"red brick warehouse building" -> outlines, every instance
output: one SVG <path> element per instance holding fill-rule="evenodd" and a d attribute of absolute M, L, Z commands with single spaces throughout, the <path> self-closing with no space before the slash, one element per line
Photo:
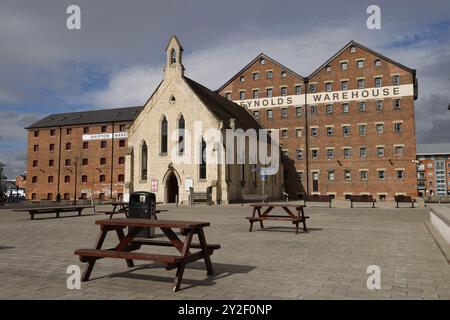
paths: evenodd
<path fill-rule="evenodd" d="M 260 54 L 219 89 L 219 93 L 252 111 L 265 127 L 280 129 L 280 141 L 284 155 L 284 188 L 291 196 L 298 193 L 329 194 L 340 200 L 351 194 L 370 194 L 379 199 L 392 199 L 397 194 L 417 195 L 417 182 L 415 162 L 416 147 L 414 101 L 417 97 L 417 72 L 355 42 L 351 41 L 309 76 L 303 77 L 264 54 Z"/>
<path fill-rule="evenodd" d="M 99 199 L 122 198 L 124 186 L 125 156 L 127 151 L 127 128 L 140 112 L 142 107 L 122 108 L 69 113 L 53 114 L 48 116 L 27 127 L 28 131 L 27 199 L 38 200 L 57 200 L 58 193 L 62 199 L 77 199 L 90 198 Z"/>

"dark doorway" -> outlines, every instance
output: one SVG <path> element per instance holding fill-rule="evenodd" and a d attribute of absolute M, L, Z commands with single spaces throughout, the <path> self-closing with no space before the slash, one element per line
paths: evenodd
<path fill-rule="evenodd" d="M 179 190 L 178 181 L 174 173 L 172 171 L 169 176 L 167 180 L 167 202 L 170 203 L 175 203 L 176 201 L 176 199 L 179 193 Z"/>
<path fill-rule="evenodd" d="M 319 190 L 319 174 L 317 172 L 313 172 L 313 192 L 318 192 Z"/>

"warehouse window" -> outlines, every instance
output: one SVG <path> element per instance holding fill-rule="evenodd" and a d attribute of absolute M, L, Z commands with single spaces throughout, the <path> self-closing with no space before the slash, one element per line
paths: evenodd
<path fill-rule="evenodd" d="M 352 177 L 351 179 L 351 171 L 349 170 L 345 170 L 344 173 L 344 177 L 345 181 L 351 181 Z"/>
<path fill-rule="evenodd" d="M 84 184 L 85 183 L 88 182 L 88 178 L 87 175 L 82 175 L 81 180 Z"/>
<path fill-rule="evenodd" d="M 400 76 L 398 75 L 396 75 L 392 77 L 392 81 L 393 85 L 400 85 Z"/>
<path fill-rule="evenodd" d="M 89 127 L 84 127 L 83 130 L 84 135 L 85 134 L 89 133 Z"/>
<path fill-rule="evenodd" d="M 105 182 L 106 180 L 106 176 L 104 175 L 100 175 L 99 180 L 101 182 Z"/>
<path fill-rule="evenodd" d="M 83 142 L 83 149 L 88 149 L 89 145 L 89 143 L 87 142 Z"/>
<path fill-rule="evenodd" d="M 125 163 L 125 158 L 123 157 L 119 157 L 118 160 L 119 165 L 121 165 Z"/>
<path fill-rule="evenodd" d="M 107 132 L 107 126 L 101 126 L 101 131 L 102 133 Z"/>
<path fill-rule="evenodd" d="M 360 171 L 360 177 L 362 181 L 367 181 L 368 179 L 368 171 L 364 170 Z"/>
<path fill-rule="evenodd" d="M 39 145 L 34 145 L 33 148 L 34 152 L 37 152 L 39 149 Z"/>
<path fill-rule="evenodd" d="M 38 160 L 33 160 L 32 166 L 35 167 L 39 166 L 38 165 Z"/>
<path fill-rule="evenodd" d="M 48 176 L 48 183 L 53 183 L 54 179 L 53 181 L 53 176 Z"/>
<path fill-rule="evenodd" d="M 68 175 L 67 174 L 64 178 L 64 182 L 67 183 L 71 182 L 70 181 L 70 176 Z"/>
<path fill-rule="evenodd" d="M 50 136 L 55 136 L 55 129 L 51 129 L 50 132 Z"/>
<path fill-rule="evenodd" d="M 54 151 L 55 147 L 55 145 L 54 144 L 50 144 L 49 146 L 49 150 L 52 151 Z"/>
<path fill-rule="evenodd" d="M 66 148 L 64 149 L 68 150 L 71 150 L 71 143 L 66 143 Z"/>
<path fill-rule="evenodd" d="M 382 78 L 380 77 L 376 77 L 375 80 L 375 87 L 381 87 L 382 85 Z"/>
<path fill-rule="evenodd" d="M 100 161 L 100 165 L 106 165 L 106 158 L 101 158 Z"/>
<path fill-rule="evenodd" d="M 118 177 L 118 182 L 124 182 L 124 175 L 123 174 L 119 174 Z"/>
<path fill-rule="evenodd" d="M 54 166 L 54 160 L 52 159 L 50 159 L 48 164 L 50 168 L 51 167 Z"/>
<path fill-rule="evenodd" d="M 342 106 L 342 112 L 344 113 L 348 113 L 349 111 L 349 104 L 347 103 L 343 103 Z"/>
<path fill-rule="evenodd" d="M 101 148 L 107 148 L 107 141 L 101 141 Z"/>

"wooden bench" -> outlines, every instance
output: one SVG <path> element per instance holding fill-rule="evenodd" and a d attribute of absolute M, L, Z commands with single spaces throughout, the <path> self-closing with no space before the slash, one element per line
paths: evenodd
<path fill-rule="evenodd" d="M 212 205 L 212 188 L 211 186 L 206 189 L 206 192 L 195 192 L 193 188 L 191 187 L 190 186 L 190 191 L 189 202 L 191 206 L 197 202 L 206 202 L 207 205 Z"/>
<path fill-rule="evenodd" d="M 353 204 L 356 202 L 365 203 L 372 203 L 372 208 L 375 208 L 376 199 L 374 199 L 372 195 L 350 195 L 350 197 L 349 199 L 351 203 L 351 208 L 354 208 Z"/>
<path fill-rule="evenodd" d="M 269 196 L 264 194 L 242 194 L 241 197 L 241 205 L 242 207 L 245 201 L 259 202 L 266 203 L 268 200 Z"/>
<path fill-rule="evenodd" d="M 396 195 L 398 196 L 394 196 L 394 197 L 396 204 L 396 208 L 399 208 L 399 203 L 411 203 L 411 208 L 415 208 L 416 199 L 414 199 L 410 196 L 400 195 Z"/>
<path fill-rule="evenodd" d="M 94 208 L 94 206 L 88 205 L 76 205 L 72 206 L 64 206 L 44 207 L 40 207 L 28 208 L 16 209 L 12 211 L 23 212 L 27 212 L 31 215 L 31 220 L 34 220 L 34 216 L 37 214 L 55 213 L 56 214 L 56 218 L 60 218 L 60 213 L 67 212 L 78 212 L 78 216 L 81 216 L 82 211 L 85 209 L 90 209 Z"/>
<path fill-rule="evenodd" d="M 159 262 L 165 264 L 167 270 L 178 268 L 176 274 L 173 284 L 173 292 L 178 291 L 180 287 L 184 271 L 186 264 L 202 259 L 204 260 L 208 276 L 213 273 L 212 264 L 210 258 L 214 251 L 221 248 L 219 244 L 207 244 L 203 230 L 203 227 L 209 226 L 208 222 L 173 221 L 149 219 L 108 219 L 94 222 L 100 226 L 100 233 L 94 248 L 90 249 L 78 249 L 73 253 L 79 256 L 81 262 L 87 263 L 82 277 L 82 281 L 88 281 L 97 260 L 105 258 L 124 259 L 128 267 L 134 267 L 134 260 L 138 260 Z M 174 255 L 155 253 L 147 253 L 133 252 L 140 249 L 142 245 L 174 247 L 179 253 L 179 255 Z M 169 241 L 156 240 L 150 239 L 136 238 L 142 228 L 160 228 Z M 108 249 L 102 249 L 103 243 L 109 231 L 116 231 L 119 242 L 114 248 Z M 179 228 L 185 231 L 185 238 L 183 242 L 172 229 Z M 199 243 L 192 243 L 193 235 L 197 235 Z M 124 231 L 128 226 L 128 234 L 124 235 Z M 192 249 L 201 249 L 193 253 Z"/>
<path fill-rule="evenodd" d="M 327 202 L 329 207 L 330 208 L 331 208 L 332 202 L 333 197 L 330 195 L 303 195 L 303 199 L 305 207 L 307 202 Z"/>

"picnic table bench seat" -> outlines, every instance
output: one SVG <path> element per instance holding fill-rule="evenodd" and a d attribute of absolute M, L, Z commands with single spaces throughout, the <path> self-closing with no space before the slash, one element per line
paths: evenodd
<path fill-rule="evenodd" d="M 92 258 L 100 259 L 105 258 L 114 258 L 130 260 L 135 260 L 152 261 L 164 263 L 177 263 L 183 258 L 179 256 L 160 254 L 156 254 L 140 253 L 124 251 L 117 251 L 113 249 L 108 250 L 94 249 L 79 249 L 75 251 L 75 255 L 80 256 L 80 262 L 88 262 Z"/>
<path fill-rule="evenodd" d="M 269 196 L 264 194 L 242 194 L 241 197 L 241 205 L 242 207 L 245 201 L 260 202 L 266 203 L 268 200 Z"/>
<path fill-rule="evenodd" d="M 354 208 L 354 205 L 352 205 L 356 202 L 363 203 L 372 203 L 372 208 L 375 208 L 375 205 L 377 201 L 372 195 L 351 195 L 349 199 L 350 199 L 351 204 L 351 208 Z"/>
<path fill-rule="evenodd" d="M 410 196 L 400 195 L 396 195 L 398 196 L 394 196 L 394 197 L 396 204 L 396 208 L 399 208 L 399 203 L 409 203 L 411 204 L 411 208 L 415 208 L 416 199 L 414 199 Z"/>

